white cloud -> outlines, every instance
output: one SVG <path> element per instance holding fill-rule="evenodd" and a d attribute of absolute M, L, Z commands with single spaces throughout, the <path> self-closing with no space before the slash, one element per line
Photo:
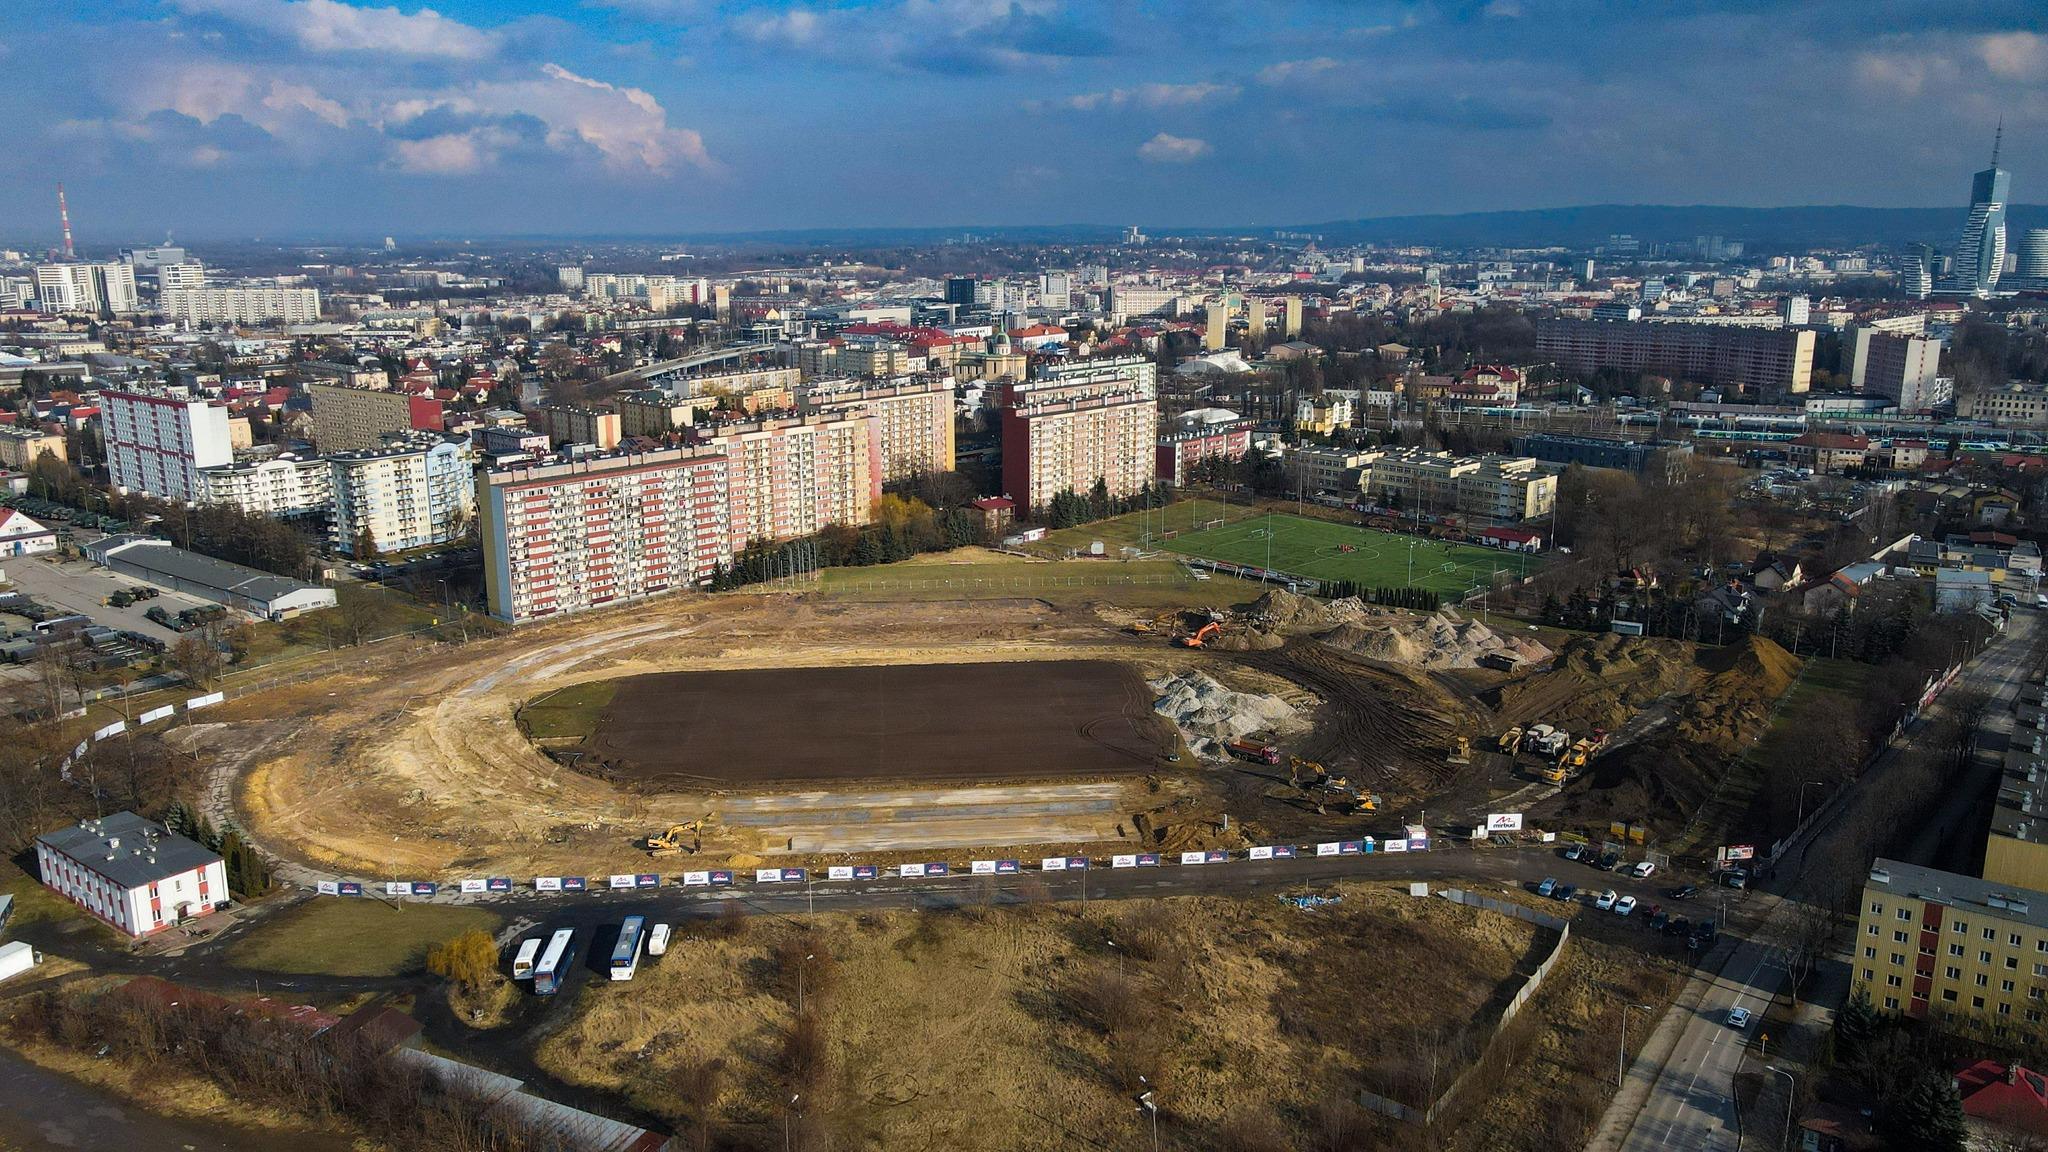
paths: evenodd
<path fill-rule="evenodd" d="M 1138 148 L 1138 155 L 1145 160 L 1156 163 L 1188 163 L 1207 155 L 1212 151 L 1210 144 L 1203 139 L 1175 136 L 1161 131 Z"/>
<path fill-rule="evenodd" d="M 819 40 L 824 21 L 818 12 L 810 9 L 796 8 L 780 14 L 755 14 L 742 17 L 737 22 L 738 30 L 748 38 L 765 43 L 782 44 L 793 47 L 803 47 Z"/>
<path fill-rule="evenodd" d="M 1496 18 L 1516 18 L 1522 15 L 1523 11 L 1519 3 L 1514 0 L 1491 0 L 1483 10 L 1485 15 Z"/>
<path fill-rule="evenodd" d="M 214 15 L 295 40 L 302 48 L 314 52 L 373 52 L 404 56 L 478 60 L 496 51 L 496 36 L 424 7 L 408 14 L 397 7 L 358 7 L 335 0 L 171 0 L 174 5 L 184 12 Z"/>
<path fill-rule="evenodd" d="M 1127 89 L 1123 88 L 1074 95 L 1061 102 L 1067 108 L 1083 111 L 1132 105 L 1153 109 L 1189 106 L 1212 100 L 1232 100 L 1242 92 L 1239 86 L 1207 82 L 1185 84 L 1151 83 Z"/>
<path fill-rule="evenodd" d="M 1339 68 L 1341 63 L 1333 58 L 1324 56 L 1298 60 L 1282 61 L 1269 66 L 1258 73 L 1258 82 L 1268 85 L 1278 85 L 1311 77 Z"/>
<path fill-rule="evenodd" d="M 2024 30 L 1981 36 L 1976 45 L 1978 54 L 1992 73 L 2007 80 L 2031 80 L 2048 77 L 2048 37 Z"/>
<path fill-rule="evenodd" d="M 409 172 L 434 175 L 468 175 L 484 167 L 484 156 L 478 133 L 472 132 L 439 135 L 417 140 L 396 141 L 393 151 L 397 166 Z"/>

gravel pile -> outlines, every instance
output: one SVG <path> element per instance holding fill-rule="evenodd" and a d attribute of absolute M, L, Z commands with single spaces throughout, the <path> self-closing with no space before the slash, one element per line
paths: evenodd
<path fill-rule="evenodd" d="M 1474 668 L 1489 656 L 1505 656 L 1519 663 L 1540 663 L 1553 655 L 1544 645 L 1522 638 L 1498 633 L 1478 621 L 1469 620 L 1448 608 L 1425 618 L 1404 613 L 1367 611 L 1371 614 L 1354 622 L 1343 624 L 1317 638 L 1321 643 L 1376 660 L 1430 669 Z"/>
<path fill-rule="evenodd" d="M 1307 722 L 1298 709 L 1279 697 L 1233 691 L 1204 673 L 1188 672 L 1148 682 L 1158 694 L 1154 711 L 1172 721 L 1199 754 L 1221 758 L 1226 755 L 1223 744 L 1261 732 L 1285 733 L 1303 728 Z"/>

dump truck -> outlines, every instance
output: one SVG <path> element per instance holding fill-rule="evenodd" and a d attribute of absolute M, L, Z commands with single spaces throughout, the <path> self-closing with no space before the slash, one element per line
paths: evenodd
<path fill-rule="evenodd" d="M 1572 738 L 1567 732 L 1544 724 L 1540 724 L 1529 730 L 1524 740 L 1525 749 L 1539 756 L 1550 758 L 1555 758 L 1569 747 Z"/>
<path fill-rule="evenodd" d="M 1524 730 L 1522 726 L 1517 725 L 1510 727 L 1500 735 L 1497 746 L 1499 752 L 1513 754 L 1518 747 L 1523 736 Z"/>
<path fill-rule="evenodd" d="M 1280 761 L 1280 752 L 1277 747 L 1250 741 L 1239 740 L 1230 742 L 1227 746 L 1228 751 L 1237 756 L 1257 762 L 1276 766 Z"/>

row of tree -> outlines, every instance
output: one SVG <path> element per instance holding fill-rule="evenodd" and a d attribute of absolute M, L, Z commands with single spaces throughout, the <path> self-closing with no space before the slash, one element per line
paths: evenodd
<path fill-rule="evenodd" d="M 1067 489 L 1056 493 L 1046 507 L 1039 510 L 1040 518 L 1051 528 L 1058 529 L 1072 527 L 1133 511 L 1161 507 L 1166 501 L 1165 494 L 1157 490 L 1149 483 L 1143 484 L 1137 492 L 1125 497 L 1112 496 L 1104 478 L 1098 476 L 1086 496 Z"/>

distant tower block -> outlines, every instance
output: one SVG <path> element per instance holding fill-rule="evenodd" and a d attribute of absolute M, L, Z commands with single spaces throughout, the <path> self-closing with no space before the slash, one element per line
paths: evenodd
<path fill-rule="evenodd" d="M 1300 336 L 1302 329 L 1302 300 L 1298 297 L 1288 297 L 1285 301 L 1285 307 L 1283 327 L 1283 336 L 1290 340 Z"/>
<path fill-rule="evenodd" d="M 1206 306 L 1206 321 L 1203 339 L 1203 348 L 1207 351 L 1219 351 L 1225 348 L 1228 323 L 1229 309 L 1226 303 L 1219 301 Z"/>
<path fill-rule="evenodd" d="M 76 258 L 71 227 L 68 215 L 68 207 L 64 187 L 61 181 L 57 187 L 57 194 L 59 207 L 63 257 L 67 262 Z"/>
<path fill-rule="evenodd" d="M 1258 297 L 1247 297 L 1245 301 L 1245 313 L 1250 334 L 1254 336 L 1263 336 L 1266 324 L 1265 303 L 1263 299 Z"/>

